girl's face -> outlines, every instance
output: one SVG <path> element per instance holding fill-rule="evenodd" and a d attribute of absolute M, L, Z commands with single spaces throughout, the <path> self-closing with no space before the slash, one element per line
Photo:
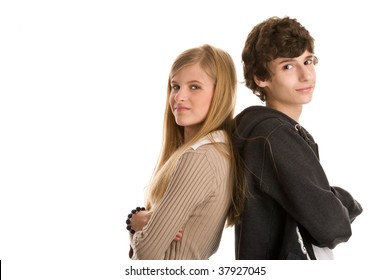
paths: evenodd
<path fill-rule="evenodd" d="M 206 117 L 209 110 L 214 91 L 214 81 L 204 72 L 199 63 L 187 66 L 177 72 L 175 76 L 172 77 L 171 82 L 170 107 L 177 124 L 184 127 L 184 136 L 186 142 L 193 137 L 199 130 Z"/>
<path fill-rule="evenodd" d="M 284 112 L 283 108 L 296 108 L 299 110 L 303 104 L 307 104 L 311 101 L 316 81 L 316 74 L 314 66 L 315 56 L 311 52 L 306 51 L 298 57 L 292 58 L 278 58 L 270 63 L 270 67 L 272 74 L 271 79 L 267 81 L 257 81 L 259 86 L 264 86 L 267 94 L 267 106 Z"/>

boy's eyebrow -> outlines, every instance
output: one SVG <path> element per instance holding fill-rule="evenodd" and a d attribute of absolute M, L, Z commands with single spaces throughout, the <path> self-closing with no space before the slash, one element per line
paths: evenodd
<path fill-rule="evenodd" d="M 310 54 L 306 56 L 306 59 L 313 59 L 315 56 L 315 54 Z"/>
<path fill-rule="evenodd" d="M 296 59 L 294 58 L 278 58 L 281 59 L 278 63 L 279 64 L 281 64 L 293 61 Z"/>
<path fill-rule="evenodd" d="M 282 59 L 277 63 L 280 64 L 286 63 L 289 62 L 294 61 L 297 59 L 295 58 L 285 58 L 280 57 L 279 59 Z M 316 56 L 314 54 L 310 54 L 306 56 L 305 59 L 305 60 L 308 59 L 312 59 Z"/>

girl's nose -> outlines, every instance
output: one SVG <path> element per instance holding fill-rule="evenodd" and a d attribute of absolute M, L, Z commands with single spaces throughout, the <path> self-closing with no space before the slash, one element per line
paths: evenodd
<path fill-rule="evenodd" d="M 186 94 L 185 90 L 181 89 L 179 89 L 176 94 L 175 99 L 176 102 L 183 101 L 187 98 L 187 94 Z"/>

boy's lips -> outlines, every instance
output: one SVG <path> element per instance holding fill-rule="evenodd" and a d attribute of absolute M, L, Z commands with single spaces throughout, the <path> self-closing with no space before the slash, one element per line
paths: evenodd
<path fill-rule="evenodd" d="M 296 89 L 296 91 L 301 92 L 308 92 L 313 91 L 314 87 L 315 86 L 307 86 L 309 87 L 305 87 Z"/>

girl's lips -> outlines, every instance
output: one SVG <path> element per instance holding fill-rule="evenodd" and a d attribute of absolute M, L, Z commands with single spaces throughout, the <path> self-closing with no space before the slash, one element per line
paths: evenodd
<path fill-rule="evenodd" d="M 181 106 L 179 106 L 174 109 L 177 111 L 185 111 L 190 109 L 187 107 Z"/>

